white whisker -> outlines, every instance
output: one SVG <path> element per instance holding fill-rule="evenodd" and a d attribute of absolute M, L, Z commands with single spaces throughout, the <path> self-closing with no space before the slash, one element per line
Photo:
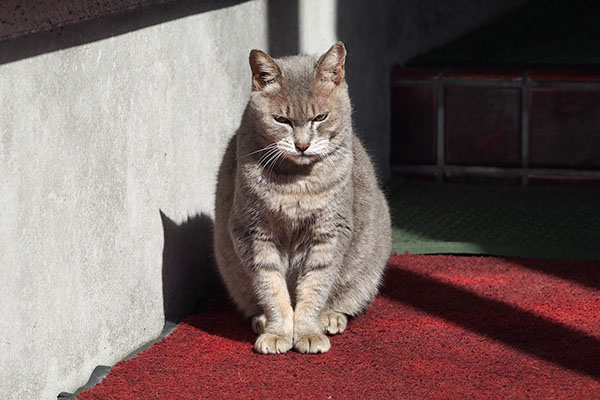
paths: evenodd
<path fill-rule="evenodd" d="M 279 152 L 277 156 L 275 158 L 271 164 L 271 165 L 268 172 L 271 173 L 275 167 L 277 163 L 277 162 L 281 160 L 283 155 L 283 152 Z"/>
<path fill-rule="evenodd" d="M 270 172 L 268 168 L 270 164 L 272 165 L 277 158 L 278 158 L 283 154 L 280 149 L 277 148 L 270 152 L 269 151 L 269 155 L 264 164 L 265 165 L 261 165 L 263 169 L 267 171 L 268 172 Z"/>
<path fill-rule="evenodd" d="M 270 158 L 271 156 L 279 151 L 279 149 L 275 147 L 276 148 L 270 148 L 268 152 L 262 155 L 258 162 L 259 165 L 262 165 L 262 162 Z"/>
<path fill-rule="evenodd" d="M 277 147 L 277 143 L 272 143 L 260 149 L 256 150 L 244 155 L 245 156 L 240 157 L 240 159 L 243 158 L 247 157 L 254 154 L 272 149 L 276 147 Z"/>

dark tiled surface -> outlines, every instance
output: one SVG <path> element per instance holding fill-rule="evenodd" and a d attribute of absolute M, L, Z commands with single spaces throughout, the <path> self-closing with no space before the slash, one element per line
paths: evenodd
<path fill-rule="evenodd" d="M 524 71 L 498 70 L 461 69 L 459 70 L 449 70 L 444 73 L 444 78 L 461 79 L 473 79 L 496 80 L 509 80 L 517 82 L 522 79 L 524 75 Z"/>
<path fill-rule="evenodd" d="M 446 172 L 444 175 L 444 181 L 450 183 L 473 184 L 490 184 L 513 185 L 520 185 L 522 180 L 520 176 L 515 174 L 494 174 L 476 173 L 466 172 L 462 173 L 454 172 Z"/>
<path fill-rule="evenodd" d="M 444 163 L 449 167 L 442 170 L 445 181 L 464 183 L 491 183 L 518 184 L 522 181 L 521 176 L 529 173 L 521 169 L 522 90 L 529 90 L 527 107 L 528 127 L 528 165 L 533 168 L 558 169 L 557 173 L 531 173 L 526 177 L 529 185 L 600 186 L 600 179 L 584 172 L 576 173 L 559 170 L 600 169 L 600 71 L 576 69 L 562 70 L 552 69 L 530 71 L 527 76 L 529 85 L 525 86 L 525 71 L 516 70 L 470 69 L 399 69 L 393 73 L 392 106 L 392 164 L 432 165 L 437 161 L 436 144 L 436 94 L 440 84 L 444 85 L 444 132 L 445 148 Z M 477 170 L 458 173 L 451 165 L 511 168 L 510 170 Z M 435 179 L 435 173 L 417 177 L 411 172 L 408 176 L 421 179 Z"/>
<path fill-rule="evenodd" d="M 391 138 L 391 162 L 398 164 L 432 164 L 436 162 L 437 89 L 435 85 L 425 84 L 393 85 L 391 93 L 391 127 L 392 131 Z"/>
<path fill-rule="evenodd" d="M 413 79 L 436 79 L 441 76 L 443 69 L 425 68 L 397 68 L 393 70 L 392 76 L 392 80 Z"/>
<path fill-rule="evenodd" d="M 521 124 L 521 93 L 519 88 L 500 88 L 496 87 L 447 85 L 445 101 L 445 133 L 446 163 L 460 165 L 502 166 L 509 167 L 518 166 L 520 162 Z"/>
<path fill-rule="evenodd" d="M 533 81 L 546 81 L 569 82 L 600 82 L 600 71 L 584 70 L 541 70 L 539 71 L 534 71 L 529 74 L 529 79 Z"/>
<path fill-rule="evenodd" d="M 593 168 L 600 168 L 600 89 L 569 89 L 547 88 L 532 88 L 530 92 L 529 117 L 530 165 L 544 167 Z"/>
<path fill-rule="evenodd" d="M 562 186 L 585 187 L 593 187 L 600 188 L 600 177 L 567 176 L 558 176 L 536 175 L 533 174 L 528 176 L 528 184 L 531 186 Z"/>
<path fill-rule="evenodd" d="M 437 181 L 437 176 L 435 172 L 422 171 L 392 171 L 392 175 L 395 177 L 399 177 L 404 178 L 409 181 L 413 180 L 424 181 Z"/>

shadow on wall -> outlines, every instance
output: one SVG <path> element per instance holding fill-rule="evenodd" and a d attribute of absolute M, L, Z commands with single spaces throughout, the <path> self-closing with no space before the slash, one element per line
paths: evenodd
<path fill-rule="evenodd" d="M 88 43 L 120 35 L 147 27 L 197 14 L 228 7 L 249 1 L 247 0 L 176 0 L 171 2 L 157 1 L 150 4 L 111 13 L 110 7 L 99 3 L 91 6 L 85 10 L 88 15 L 78 16 L 85 19 L 80 22 L 67 23 L 58 26 L 49 22 L 49 18 L 45 18 L 37 23 L 32 18 L 31 26 L 27 26 L 27 31 L 45 29 L 38 32 L 11 39 L 0 41 L 0 64 L 6 63 Z M 0 7 L 0 20 L 7 19 L 8 23 L 0 24 L 0 37 L 12 32 L 4 32 L 10 24 L 10 20 L 15 18 L 11 10 Z M 55 20 L 66 21 L 74 18 L 69 14 L 69 7 L 65 7 L 60 13 L 68 15 L 55 15 Z"/>
<path fill-rule="evenodd" d="M 279 57 L 298 54 L 300 50 L 299 41 L 299 0 L 289 0 L 284 3 L 279 0 L 268 0 L 268 40 L 269 49 L 266 51 L 273 57 Z"/>
<path fill-rule="evenodd" d="M 390 68 L 387 61 L 387 1 L 378 0 L 367 2 L 359 0 L 338 1 L 337 5 L 336 28 L 338 38 L 344 42 L 348 50 L 348 61 L 346 65 L 346 80 L 349 86 L 353 107 L 353 122 L 354 128 L 363 141 L 374 162 L 380 182 L 389 180 L 388 166 L 389 162 L 389 72 Z"/>
<path fill-rule="evenodd" d="M 177 322 L 183 317 L 187 315 L 206 299 L 213 297 L 224 290 L 217 273 L 213 255 L 213 219 L 204 213 L 189 218 L 180 224 L 176 223 L 160 211 L 164 235 L 163 261 L 162 272 L 164 313 L 166 321 Z"/>

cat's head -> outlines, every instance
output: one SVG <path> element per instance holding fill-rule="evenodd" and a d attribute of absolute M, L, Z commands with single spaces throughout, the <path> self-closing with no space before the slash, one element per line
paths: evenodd
<path fill-rule="evenodd" d="M 348 140 L 351 130 L 351 109 L 347 85 L 344 78 L 346 54 L 346 50 L 343 42 L 338 42 L 320 57 L 304 55 L 273 59 L 261 50 L 252 50 L 249 59 L 252 72 L 253 89 L 249 105 L 256 126 L 257 142 L 261 148 L 265 148 L 265 153 L 275 153 L 298 164 L 305 165 L 313 163 L 328 156 Z"/>

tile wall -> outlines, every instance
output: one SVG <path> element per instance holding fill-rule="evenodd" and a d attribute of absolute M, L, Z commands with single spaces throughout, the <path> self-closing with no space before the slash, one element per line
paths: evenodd
<path fill-rule="evenodd" d="M 408 69 L 399 68 L 393 71 L 391 90 L 392 122 L 391 161 L 394 174 L 414 178 L 455 182 L 477 182 L 534 185 L 569 185 L 600 186 L 600 73 L 575 71 L 519 71 Z"/>

